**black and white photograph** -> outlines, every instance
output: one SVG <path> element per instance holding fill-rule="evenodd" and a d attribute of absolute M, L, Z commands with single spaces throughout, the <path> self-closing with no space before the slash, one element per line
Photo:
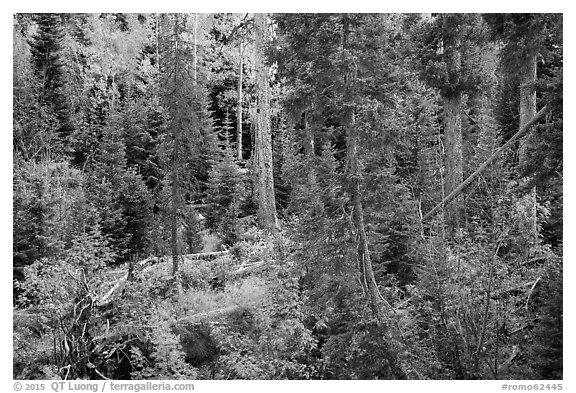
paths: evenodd
<path fill-rule="evenodd" d="M 14 382 L 14 390 L 91 391 L 91 386 L 133 391 L 136 380 L 145 389 L 189 391 L 202 390 L 201 381 L 268 380 L 499 381 L 491 391 L 521 390 L 522 381 L 539 381 L 540 390 L 563 390 L 563 13 L 338 13 L 318 13 L 166 13 L 12 13 L 12 309 L 12 380 L 25 382 L 53 380 L 42 385 Z"/>

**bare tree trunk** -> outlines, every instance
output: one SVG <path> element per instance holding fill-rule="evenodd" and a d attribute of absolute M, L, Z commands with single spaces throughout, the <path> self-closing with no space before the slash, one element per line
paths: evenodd
<path fill-rule="evenodd" d="M 257 89 L 257 100 L 255 142 L 256 165 L 258 180 L 258 200 L 259 204 L 258 217 L 261 227 L 273 233 L 277 233 L 279 229 L 277 221 L 277 216 L 275 202 L 272 155 L 271 130 L 268 70 L 264 62 L 265 56 L 264 52 L 267 27 L 267 14 L 255 14 L 254 18 L 255 22 L 255 64 L 256 72 L 255 76 Z"/>
<path fill-rule="evenodd" d="M 243 158 L 242 151 L 242 100 L 243 68 L 243 44 L 241 41 L 239 52 L 239 71 L 237 91 L 237 157 L 240 162 Z"/>
<path fill-rule="evenodd" d="M 453 96 L 444 98 L 444 135 L 445 160 L 445 194 L 449 194 L 457 188 L 463 181 L 462 158 L 462 148 L 461 105 L 461 94 L 458 93 Z M 460 194 L 446 207 L 445 214 L 448 233 L 453 233 L 455 229 L 461 228 L 464 214 L 464 197 Z"/>

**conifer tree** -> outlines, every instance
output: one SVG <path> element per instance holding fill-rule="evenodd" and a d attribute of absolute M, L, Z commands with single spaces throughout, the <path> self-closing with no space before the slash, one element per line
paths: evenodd
<path fill-rule="evenodd" d="M 205 90 L 202 85 L 205 80 L 204 71 L 196 68 L 195 58 L 198 54 L 189 22 L 189 16 L 185 14 L 162 15 L 160 26 L 160 65 L 161 97 L 168 116 L 167 131 L 160 149 L 160 155 L 163 162 L 170 188 L 170 223 L 171 251 L 173 262 L 173 274 L 177 275 L 179 254 L 178 241 L 179 216 L 186 200 L 198 195 L 198 180 L 206 181 L 208 172 L 207 157 L 212 154 L 215 141 L 207 111 Z"/>
<path fill-rule="evenodd" d="M 22 14 L 14 16 L 13 156 L 14 374 L 15 379 L 168 377 L 187 378 L 414 379 L 497 379 L 562 378 L 562 203 L 563 51 L 561 15 L 543 14 L 486 15 L 466 14 L 101 14 Z M 509 139 L 535 106 L 547 105 L 515 152 Z M 442 194 L 473 170 L 474 174 L 456 188 L 462 198 L 444 208 L 445 216 L 426 220 L 442 208 Z M 525 195 L 536 184 L 539 198 L 533 205 Z M 68 120 L 74 131 L 67 135 L 61 128 Z M 174 286 L 182 297 L 166 299 Z M 492 40 L 488 40 L 485 21 L 493 28 Z"/>
<path fill-rule="evenodd" d="M 213 163 L 209 173 L 208 194 L 206 200 L 208 207 L 206 213 L 206 223 L 207 227 L 217 230 L 221 235 L 226 245 L 231 246 L 236 242 L 238 234 L 237 227 L 237 222 L 242 194 L 241 190 L 242 184 L 241 185 L 240 169 L 236 161 L 233 147 L 230 142 L 230 131 L 232 128 L 229 119 L 227 117 L 221 130 L 220 137 L 222 141 L 218 154 Z"/>
<path fill-rule="evenodd" d="M 73 127 L 71 121 L 70 106 L 65 93 L 66 75 L 64 68 L 65 59 L 63 58 L 62 47 L 65 34 L 63 21 L 60 14 L 48 13 L 50 14 L 37 14 L 33 17 L 38 25 L 38 31 L 31 41 L 31 49 L 32 58 L 36 74 L 41 82 L 42 88 L 42 101 L 52 106 L 57 116 L 59 123 L 59 127 L 58 132 L 61 138 L 65 140 L 73 131 Z"/>
<path fill-rule="evenodd" d="M 61 145 L 63 143 L 62 139 L 57 137 L 58 121 L 51 105 L 44 100 L 42 82 L 32 62 L 31 46 L 29 42 L 28 31 L 29 27 L 26 27 L 32 18 L 23 20 L 19 17 L 15 16 L 13 33 L 14 37 L 13 50 L 14 54 L 13 67 L 13 146 L 14 156 L 26 160 L 39 160 L 47 158 L 55 158 L 61 155 L 64 150 Z"/>

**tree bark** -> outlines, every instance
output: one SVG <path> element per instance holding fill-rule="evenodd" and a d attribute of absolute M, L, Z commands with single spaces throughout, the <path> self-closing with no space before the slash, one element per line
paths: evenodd
<path fill-rule="evenodd" d="M 520 78 L 519 121 L 519 130 L 532 119 L 536 114 L 536 93 L 533 84 L 536 80 L 537 76 L 537 59 L 536 54 L 528 56 Z M 520 165 L 527 163 L 527 153 L 529 133 L 520 141 L 519 158 Z"/>
<path fill-rule="evenodd" d="M 533 85 L 537 78 L 537 53 L 527 55 L 525 66 L 520 77 L 519 126 L 520 129 L 532 119 L 536 113 L 536 92 Z M 537 213 L 537 200 L 536 187 L 533 187 L 529 193 L 524 199 L 528 209 L 527 213 L 530 227 L 529 232 L 530 241 L 531 245 L 535 245 L 538 240 Z M 529 164 L 529 155 L 528 150 L 529 146 L 530 134 L 528 133 L 520 140 L 519 155 L 519 163 L 521 167 Z M 530 250 L 526 249 L 526 256 L 528 256 Z"/>
<path fill-rule="evenodd" d="M 449 194 L 457 188 L 463 181 L 462 158 L 462 143 L 461 110 L 461 95 L 459 92 L 449 97 L 444 97 L 444 138 L 445 160 L 445 173 L 444 182 L 445 194 Z M 460 228 L 462 224 L 464 212 L 464 198 L 460 193 L 454 199 L 451 205 L 448 205 L 445 210 L 445 220 L 447 227 L 449 233 L 453 233 L 455 229 Z"/>
<path fill-rule="evenodd" d="M 272 155 L 271 130 L 268 69 L 265 63 L 265 43 L 267 27 L 267 14 L 255 14 L 255 65 L 256 71 L 255 75 L 257 90 L 257 101 L 255 139 L 255 145 L 256 165 L 258 181 L 257 180 L 258 202 L 259 206 L 258 215 L 260 226 L 264 229 L 272 233 L 277 233 L 279 229 L 277 221 L 277 216 L 275 202 Z"/>
<path fill-rule="evenodd" d="M 237 91 L 237 153 L 237 157 L 240 162 L 243 158 L 242 151 L 242 104 L 243 96 L 242 98 L 243 70 L 243 44 L 241 41 L 239 52 L 239 71 Z"/>

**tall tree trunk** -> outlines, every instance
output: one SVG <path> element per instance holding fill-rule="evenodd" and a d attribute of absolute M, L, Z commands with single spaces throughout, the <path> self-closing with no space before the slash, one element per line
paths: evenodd
<path fill-rule="evenodd" d="M 444 180 L 445 194 L 448 195 L 461 184 L 463 180 L 462 159 L 462 138 L 461 115 L 461 94 L 457 93 L 450 97 L 444 97 L 443 108 L 444 106 L 444 139 L 445 161 L 445 175 Z M 460 193 L 445 209 L 445 219 L 448 230 L 448 233 L 453 233 L 455 229 L 461 228 L 464 214 L 464 199 Z"/>
<path fill-rule="evenodd" d="M 179 254 L 177 237 L 178 233 L 178 213 L 179 209 L 178 202 L 178 171 L 179 169 L 177 164 L 179 159 L 178 154 L 178 138 L 180 131 L 178 128 L 179 125 L 172 125 L 172 136 L 174 143 L 171 161 L 171 212 L 170 219 L 171 241 L 171 249 L 173 264 L 173 275 L 176 276 L 179 268 L 178 263 Z M 179 85 L 178 79 L 180 63 L 180 55 L 178 46 L 179 28 L 179 18 L 178 14 L 175 14 L 174 27 L 174 35 L 176 38 L 174 49 L 174 64 L 173 81 L 175 87 Z"/>
<path fill-rule="evenodd" d="M 258 176 L 258 201 L 259 205 L 258 216 L 259 222 L 262 228 L 272 233 L 277 233 L 279 229 L 277 221 L 277 216 L 275 202 L 273 172 L 270 113 L 268 70 L 265 63 L 265 43 L 267 28 L 267 14 L 255 14 L 254 20 L 255 28 L 255 67 L 256 71 L 255 75 L 257 91 L 257 98 L 255 148 L 257 176 Z"/>
<path fill-rule="evenodd" d="M 537 53 L 527 55 L 525 65 L 521 71 L 520 79 L 519 120 L 519 127 L 520 129 L 536 115 L 536 92 L 533 85 L 537 78 Z M 527 212 L 529 223 L 529 228 L 528 228 L 531 245 L 535 245 L 538 241 L 537 214 L 537 200 L 536 187 L 533 187 L 527 196 L 523 199 L 527 207 Z M 519 154 L 519 163 L 521 167 L 527 165 L 529 161 L 528 147 L 529 149 L 530 132 L 520 141 Z M 526 257 L 529 257 L 529 247 L 526 251 Z"/>
<path fill-rule="evenodd" d="M 239 71 L 237 91 L 237 148 L 237 157 L 240 162 L 243 159 L 242 150 L 242 100 L 243 68 L 243 44 L 241 41 L 239 51 Z"/>

